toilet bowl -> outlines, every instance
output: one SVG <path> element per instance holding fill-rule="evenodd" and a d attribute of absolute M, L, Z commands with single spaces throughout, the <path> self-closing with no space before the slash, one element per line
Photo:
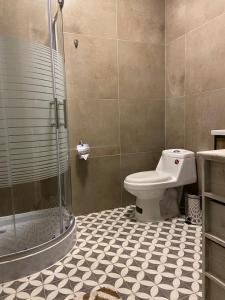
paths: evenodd
<path fill-rule="evenodd" d="M 170 149 L 168 150 L 164 150 L 157 166 L 156 170 L 136 173 L 127 176 L 124 181 L 124 188 L 130 193 L 136 196 L 136 209 L 135 213 L 137 221 L 160 221 L 166 219 L 169 214 L 165 213 L 165 208 L 168 206 L 172 206 L 169 201 L 173 200 L 177 202 L 180 194 L 184 185 L 195 183 L 197 179 L 195 157 L 194 153 L 190 151 L 182 149 Z M 172 191 L 173 188 L 173 193 L 167 193 Z"/>

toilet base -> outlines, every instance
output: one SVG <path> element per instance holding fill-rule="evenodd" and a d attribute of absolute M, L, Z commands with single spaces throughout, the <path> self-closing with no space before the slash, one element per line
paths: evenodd
<path fill-rule="evenodd" d="M 149 195 L 150 197 L 146 199 L 142 199 L 138 197 L 136 199 L 136 207 L 135 216 L 137 221 L 144 222 L 157 222 L 165 220 L 174 217 L 178 217 L 180 214 L 179 208 L 179 204 L 182 193 L 183 187 L 179 187 L 177 188 L 173 188 L 167 189 L 155 190 Z"/>
<path fill-rule="evenodd" d="M 160 202 L 163 198 L 163 197 L 165 190 L 156 190 L 151 196 L 151 198 L 145 199 L 136 198 L 136 206 L 135 217 L 137 221 L 144 222 L 152 222 L 161 221 L 165 219 L 161 216 L 160 207 Z"/>

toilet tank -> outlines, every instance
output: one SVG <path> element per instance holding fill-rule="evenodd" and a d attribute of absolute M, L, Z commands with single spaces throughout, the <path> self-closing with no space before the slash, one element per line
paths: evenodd
<path fill-rule="evenodd" d="M 170 174 L 176 181 L 178 185 L 184 185 L 194 183 L 197 181 L 196 166 L 195 156 L 194 152 L 182 149 L 170 149 L 168 150 L 164 150 L 161 157 L 157 167 L 156 170 Z"/>

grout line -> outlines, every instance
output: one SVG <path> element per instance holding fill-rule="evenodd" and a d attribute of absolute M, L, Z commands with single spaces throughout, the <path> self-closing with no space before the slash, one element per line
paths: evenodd
<path fill-rule="evenodd" d="M 185 33 L 174 39 L 167 43 L 165 44 L 167 45 L 177 40 L 185 35 L 189 34 L 201 28 L 214 21 L 215 21 L 215 19 L 223 16 L 224 14 L 225 16 L 225 12 L 223 12 L 223 13 L 212 18 L 208 20 L 202 24 L 190 30 L 185 30 Z M 187 17 L 185 15 L 185 17 L 187 21 Z"/>
<path fill-rule="evenodd" d="M 97 158 L 101 158 L 112 157 L 117 157 L 121 155 L 118 153 L 117 154 L 113 154 L 103 155 L 97 155 L 91 156 L 87 159 L 90 160 Z M 75 159 L 71 159 L 71 162 L 75 161 Z M 74 151 L 73 149 L 72 151 Z"/>
<path fill-rule="evenodd" d="M 122 153 L 122 155 L 131 155 L 144 154 L 155 153 L 159 153 L 160 152 L 161 153 L 163 149 L 163 146 L 162 148 L 155 150 L 144 151 L 134 152 L 130 152 Z"/>
<path fill-rule="evenodd" d="M 197 96 L 209 95 L 209 94 L 221 91 L 224 91 L 225 93 L 225 89 L 224 87 L 222 88 L 213 89 L 200 91 L 199 92 L 189 93 L 187 94 L 186 92 L 184 95 L 178 96 L 172 96 L 166 98 L 168 99 L 177 99 L 186 97 Z"/>
<path fill-rule="evenodd" d="M 200 25 L 186 32 L 186 34 L 192 33 L 193 32 L 203 27 L 209 23 L 213 22 L 214 20 L 215 22 L 215 19 L 220 17 L 225 16 L 225 12 L 221 13 L 221 14 L 214 17 L 206 21 Z"/>
<path fill-rule="evenodd" d="M 125 153 L 119 154 L 121 153 L 114 154 L 102 155 L 98 155 L 90 156 L 88 159 L 90 160 L 98 158 L 115 157 L 119 157 L 121 162 L 122 155 L 123 156 L 129 156 L 143 154 L 147 154 L 160 153 L 164 150 L 163 149 L 156 151 L 157 150 L 145 152 L 137 152 Z M 74 157 L 73 159 L 70 160 L 71 163 L 75 161 Z M 121 173 L 120 179 L 122 180 L 122 175 Z M 73 151 L 75 150 L 70 150 Z M 121 172 L 121 169 L 120 170 Z M 121 183 L 122 185 L 122 182 Z M 122 191 L 121 192 L 122 194 Z"/>
<path fill-rule="evenodd" d="M 169 101 L 172 100 L 182 99 L 180 98 L 185 98 L 184 94 L 183 96 L 173 96 L 165 98 Z"/>
<path fill-rule="evenodd" d="M 211 93 L 219 91 L 223 91 L 224 90 L 225 92 L 225 88 L 223 87 L 224 88 L 220 88 L 214 89 L 204 90 L 196 92 L 186 94 L 185 96 L 194 96 L 207 95 Z"/>
<path fill-rule="evenodd" d="M 184 107 L 184 121 L 183 119 L 184 125 L 184 130 L 183 134 L 184 136 L 183 145 L 185 150 L 186 148 L 186 99 L 187 83 L 187 36 L 185 33 L 184 40 L 184 44 L 185 42 L 184 49 L 184 60 L 185 58 L 184 67 L 184 105 L 183 103 Z"/>
<path fill-rule="evenodd" d="M 89 159 L 104 157 L 109 157 L 122 156 L 120 157 L 124 156 L 128 156 L 142 154 L 148 154 L 161 153 L 163 150 L 163 148 L 160 148 L 160 150 L 151 150 L 147 151 L 133 152 L 120 153 L 112 154 L 102 155 L 98 155 L 90 156 Z M 75 151 L 75 148 L 70 148 L 70 151 Z M 74 159 L 71 159 L 71 161 L 74 161 Z"/>
<path fill-rule="evenodd" d="M 120 179 L 120 202 L 123 207 L 123 196 L 122 171 L 122 163 L 121 144 L 121 120 L 120 101 L 120 81 L 119 62 L 119 48 L 118 29 L 118 0 L 114 0 L 116 1 L 116 28 L 117 46 L 117 88 L 118 106 L 118 119 L 119 125 L 118 123 L 119 143 L 120 162 L 120 171 L 119 169 L 120 175 L 119 173 Z"/>
<path fill-rule="evenodd" d="M 110 98 L 106 99 L 108 98 L 101 98 L 103 99 L 99 98 L 84 98 L 76 96 L 77 97 L 72 97 L 66 99 L 70 99 L 68 100 L 73 101 L 73 99 L 77 99 L 81 101 L 90 101 L 90 102 L 94 101 L 92 102 L 97 101 L 97 102 L 100 101 L 98 102 L 103 101 L 107 101 L 105 102 L 109 101 L 107 102 L 116 101 L 119 99 L 114 99 Z"/>
<path fill-rule="evenodd" d="M 125 39 L 118 38 L 117 32 L 116 35 L 117 36 L 113 37 L 101 36 L 82 33 L 70 32 L 64 32 L 64 34 L 83 36 L 84 37 L 95 38 L 107 40 L 111 40 L 125 42 L 136 43 L 147 44 L 155 46 L 165 46 L 165 44 L 163 43 L 155 43 L 144 41 L 140 41 Z M 116 14 L 117 16 L 117 13 Z"/>
<path fill-rule="evenodd" d="M 145 101 L 149 102 L 158 101 L 164 101 L 164 96 L 157 98 L 145 98 L 147 99 L 141 98 L 128 98 L 124 97 L 121 99 L 119 100 L 124 100 L 128 101 L 132 103 L 133 102 L 140 102 Z M 84 98 L 76 96 L 72 97 L 68 97 L 67 99 L 71 101 L 73 101 L 73 99 L 79 99 L 81 101 L 118 101 L 119 98 L 118 96 L 118 99 L 108 98 L 109 99 L 105 98 Z"/>
<path fill-rule="evenodd" d="M 174 43 L 180 39 L 184 38 L 186 34 L 185 32 L 184 34 L 183 34 L 178 37 L 167 43 L 165 43 L 165 46 L 169 46 L 169 45 Z"/>
<path fill-rule="evenodd" d="M 167 111 L 166 107 L 167 99 L 167 84 L 166 86 L 167 78 L 167 61 L 166 57 L 167 51 L 166 39 L 167 27 L 167 4 L 166 6 L 167 0 L 165 0 L 165 71 L 165 87 L 164 85 L 165 91 L 165 97 L 164 110 L 165 108 L 164 115 L 164 124 L 165 128 L 164 137 L 165 141 L 164 142 L 164 147 L 166 150 L 167 146 L 167 125 L 166 127 L 167 121 Z"/>

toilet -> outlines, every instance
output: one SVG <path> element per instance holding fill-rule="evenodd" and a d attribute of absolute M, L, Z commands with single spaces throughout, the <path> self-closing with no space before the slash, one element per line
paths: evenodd
<path fill-rule="evenodd" d="M 180 213 L 178 212 L 164 212 L 171 209 L 172 209 L 173 204 L 178 207 L 179 199 L 182 193 L 183 186 L 197 182 L 195 155 L 192 151 L 181 149 L 170 149 L 163 151 L 156 170 L 136 173 L 127 176 L 124 181 L 124 188 L 130 193 L 136 196 L 136 207 L 135 216 L 138 221 L 159 221 L 167 219 L 169 216 L 174 217 Z"/>

